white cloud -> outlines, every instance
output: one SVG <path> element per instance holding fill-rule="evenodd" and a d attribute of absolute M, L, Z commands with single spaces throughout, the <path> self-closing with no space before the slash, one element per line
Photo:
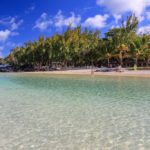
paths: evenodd
<path fill-rule="evenodd" d="M 17 23 L 16 18 L 12 18 L 10 22 L 11 26 L 11 30 L 17 30 L 19 27 L 23 22 L 23 20 L 19 20 Z"/>
<path fill-rule="evenodd" d="M 109 28 L 111 29 L 115 28 L 119 28 L 121 26 L 117 25 L 113 25 Z"/>
<path fill-rule="evenodd" d="M 42 31 L 48 30 L 50 26 L 52 26 L 53 24 L 53 26 L 61 28 L 61 27 L 71 25 L 73 27 L 75 27 L 80 24 L 81 18 L 79 15 L 77 16 L 72 12 L 70 17 L 68 17 L 68 18 L 63 15 L 62 12 L 63 11 L 59 11 L 54 17 L 49 17 L 47 13 L 43 13 L 40 17 L 36 22 L 34 28 L 33 26 L 34 30 L 36 28 L 41 30 Z"/>
<path fill-rule="evenodd" d="M 3 57 L 4 51 L 5 49 L 9 49 L 13 47 L 14 45 L 14 43 L 7 41 L 11 38 L 9 37 L 15 36 L 19 34 L 17 31 L 17 30 L 23 22 L 23 20 L 18 20 L 17 17 L 6 17 L 8 18 L 4 18 L 0 19 L 0 27 L 1 25 L 3 29 L 0 30 L 0 57 Z"/>
<path fill-rule="evenodd" d="M 4 18 L 0 20 L 0 25 L 2 25 L 7 27 L 11 30 L 14 31 L 12 30 L 17 30 L 19 27 L 23 22 L 22 18 L 21 20 L 17 20 L 17 18 L 15 17 L 7 17 L 9 18 Z"/>
<path fill-rule="evenodd" d="M 141 16 L 137 16 L 138 18 L 139 23 L 140 22 L 144 21 L 145 17 L 146 16 L 142 15 Z"/>
<path fill-rule="evenodd" d="M 122 17 L 122 15 L 118 15 L 116 14 L 114 15 L 115 21 L 115 23 L 118 24 L 118 22 Z"/>
<path fill-rule="evenodd" d="M 150 25 L 146 25 L 148 26 L 143 26 L 138 29 L 137 33 L 140 34 L 145 34 L 143 33 L 148 34 L 150 34 Z"/>
<path fill-rule="evenodd" d="M 68 18 L 63 15 L 62 12 L 63 11 L 59 11 L 54 18 L 55 26 L 57 27 L 61 27 L 71 25 L 73 27 L 75 27 L 80 24 L 81 18 L 79 15 L 77 16 L 72 12 L 70 17 L 68 17 Z"/>
<path fill-rule="evenodd" d="M 9 51 L 7 54 L 5 51 L 7 49 L 11 49 L 19 45 L 20 45 L 22 44 L 17 44 L 13 42 L 9 41 L 5 41 L 7 42 L 2 43 L 4 42 L 0 43 L 0 57 L 4 58 L 4 57 L 8 55 Z"/>
<path fill-rule="evenodd" d="M 145 10 L 149 5 L 150 7 L 150 0 L 97 0 L 97 4 L 101 6 L 104 6 L 105 7 L 114 14 L 120 14 L 128 12 L 132 12 L 136 14 L 138 16 L 140 16 Z"/>
<path fill-rule="evenodd" d="M 43 13 L 38 20 L 37 20 L 35 25 L 34 28 L 36 28 L 42 31 L 47 30 L 49 26 L 53 24 L 53 22 L 50 18 L 47 13 Z"/>
<path fill-rule="evenodd" d="M 11 37 L 11 31 L 7 30 L 1 30 L 0 33 L 0 41 L 4 42 L 5 41 L 9 38 L 10 35 Z"/>
<path fill-rule="evenodd" d="M 19 33 L 18 32 L 14 32 L 10 30 L 6 29 L 7 30 L 0 30 L 0 42 L 4 42 L 8 40 L 10 38 L 8 37 L 15 36 L 19 35 Z"/>
<path fill-rule="evenodd" d="M 87 18 L 83 24 L 83 26 L 95 28 L 102 28 L 106 26 L 106 22 L 109 16 L 106 14 L 104 16 L 100 15 L 97 15 L 94 17 Z"/>
<path fill-rule="evenodd" d="M 150 0 L 145 0 L 146 5 L 150 5 Z"/>

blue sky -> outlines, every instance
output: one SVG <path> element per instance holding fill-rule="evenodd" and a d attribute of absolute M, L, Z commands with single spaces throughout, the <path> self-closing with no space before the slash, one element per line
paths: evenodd
<path fill-rule="evenodd" d="M 4 57 L 8 55 L 11 49 L 28 41 L 38 39 L 38 37 L 42 35 L 49 36 L 53 35 L 55 33 L 62 33 L 65 29 L 67 25 L 72 24 L 72 27 L 76 27 L 77 25 L 81 25 L 84 27 L 88 27 L 93 30 L 98 29 L 104 34 L 109 28 L 118 27 L 120 22 L 122 18 L 126 18 L 127 15 L 131 13 L 135 13 L 139 19 L 140 23 L 139 28 L 137 32 L 139 33 L 150 32 L 150 0 L 85 0 L 39 0 L 14 0 L 11 3 L 10 0 L 2 0 L 0 7 L 0 57 Z"/>

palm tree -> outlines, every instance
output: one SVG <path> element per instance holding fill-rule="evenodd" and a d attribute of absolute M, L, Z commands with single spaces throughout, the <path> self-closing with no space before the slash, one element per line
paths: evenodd
<path fill-rule="evenodd" d="M 47 38 L 45 42 L 45 63 L 50 67 L 52 67 L 52 60 L 53 54 L 52 43 L 52 39 L 51 38 Z"/>
<path fill-rule="evenodd" d="M 96 31 L 92 30 L 92 31 L 87 28 L 84 29 L 80 26 L 73 28 L 69 25 L 67 29 L 63 34 L 54 34 L 53 36 L 46 39 L 45 37 L 40 37 L 39 39 L 32 42 L 30 41 L 24 44 L 13 49 L 5 60 L 10 63 L 18 67 L 29 66 L 38 66 L 39 70 L 44 65 L 52 66 L 53 62 L 59 63 L 63 66 L 69 66 L 67 65 L 75 66 L 92 65 L 90 66 L 105 64 L 109 67 L 111 62 L 117 62 L 119 59 L 119 63 L 122 67 L 124 64 L 124 58 L 129 58 L 126 60 L 134 60 L 136 65 L 138 65 L 138 61 L 141 60 L 148 65 L 150 58 L 150 48 L 148 42 L 150 38 L 149 35 L 137 35 L 136 30 L 137 30 L 138 22 L 136 15 L 130 15 L 126 21 L 122 21 L 122 25 L 120 27 L 111 29 L 108 31 L 103 39 L 100 38 L 100 31 Z"/>
<path fill-rule="evenodd" d="M 136 69 L 138 66 L 138 62 L 139 58 L 143 57 L 141 56 L 146 57 L 148 57 L 147 53 L 148 54 L 149 47 L 148 49 L 148 42 L 147 44 L 148 40 L 147 37 L 144 35 L 140 36 L 139 36 L 134 39 L 130 44 L 130 52 L 133 57 L 135 61 L 135 65 L 134 65 Z"/>
<path fill-rule="evenodd" d="M 3 64 L 4 61 L 1 57 L 0 60 L 0 64 Z"/>
<path fill-rule="evenodd" d="M 128 46 L 124 44 L 120 44 L 117 48 L 117 50 L 119 53 L 120 66 L 122 67 L 123 65 L 123 59 L 125 55 L 125 54 L 128 50 Z"/>
<path fill-rule="evenodd" d="M 42 36 L 42 38 L 41 36 L 37 42 L 35 42 L 36 49 L 35 52 L 35 58 L 38 64 L 39 68 L 39 70 L 40 70 L 44 62 L 45 47 L 45 37 Z"/>

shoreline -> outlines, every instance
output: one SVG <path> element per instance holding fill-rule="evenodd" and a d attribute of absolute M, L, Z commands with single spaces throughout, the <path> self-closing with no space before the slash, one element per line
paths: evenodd
<path fill-rule="evenodd" d="M 119 77 L 143 77 L 150 78 L 150 70 L 135 71 L 131 71 L 117 72 L 113 71 L 115 72 L 95 72 L 92 74 L 91 75 L 91 70 L 87 69 L 83 70 L 84 69 L 80 70 L 74 70 L 58 71 L 49 71 L 33 72 L 20 72 L 18 73 L 25 74 L 36 74 L 51 75 L 79 75 L 94 76 L 106 76 L 110 77 L 108 76 Z"/>

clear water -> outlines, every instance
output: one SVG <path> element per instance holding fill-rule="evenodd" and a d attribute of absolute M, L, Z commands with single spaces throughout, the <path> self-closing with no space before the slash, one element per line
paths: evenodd
<path fill-rule="evenodd" d="M 0 74 L 0 150 L 21 150 L 19 149 L 27 150 L 63 150 L 150 150 L 150 79 L 144 78 L 105 77 L 67 76 L 34 75 L 9 74 Z"/>

